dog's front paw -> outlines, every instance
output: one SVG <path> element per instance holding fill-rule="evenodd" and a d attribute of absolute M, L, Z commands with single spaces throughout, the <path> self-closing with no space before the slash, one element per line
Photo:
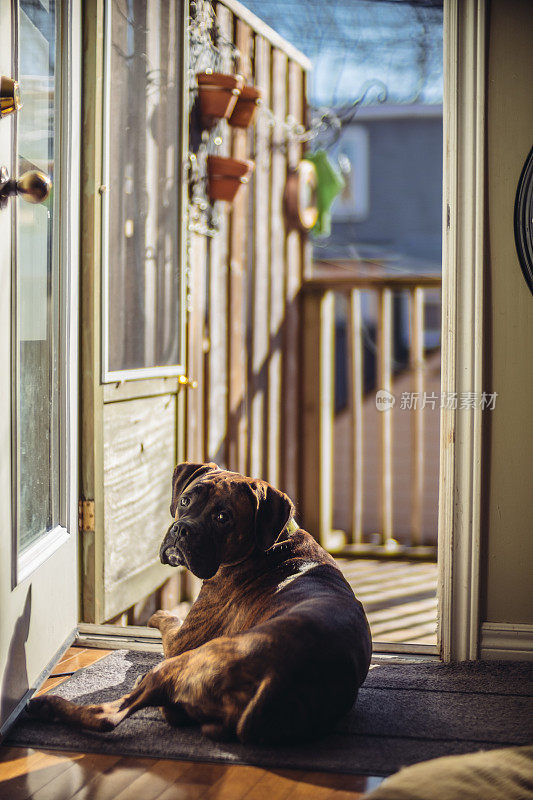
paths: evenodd
<path fill-rule="evenodd" d="M 47 696 L 40 696 L 32 699 L 27 703 L 26 710 L 30 716 L 41 721 L 50 722 L 56 717 L 53 704 Z"/>
<path fill-rule="evenodd" d="M 150 618 L 147 623 L 148 627 L 160 628 L 161 623 L 166 619 L 171 618 L 174 616 L 171 612 L 163 610 L 159 610 L 153 614 Z"/>

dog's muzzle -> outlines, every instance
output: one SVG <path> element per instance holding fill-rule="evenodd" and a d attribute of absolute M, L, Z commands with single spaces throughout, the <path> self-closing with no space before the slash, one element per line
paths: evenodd
<path fill-rule="evenodd" d="M 183 556 L 179 550 L 175 546 L 170 546 L 164 550 L 161 554 L 160 559 L 163 564 L 168 564 L 171 566 L 176 567 L 181 565 L 185 565 L 185 561 Z"/>
<path fill-rule="evenodd" d="M 179 525 L 174 523 L 169 530 L 165 538 L 165 540 L 160 550 L 160 562 L 174 567 L 182 565 L 187 566 L 185 557 L 179 545 L 183 535 L 183 528 Z"/>

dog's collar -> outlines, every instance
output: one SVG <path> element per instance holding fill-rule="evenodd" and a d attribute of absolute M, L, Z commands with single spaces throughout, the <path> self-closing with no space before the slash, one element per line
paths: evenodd
<path fill-rule="evenodd" d="M 299 530 L 300 527 L 293 516 L 288 521 L 285 527 L 283 532 L 290 536 L 294 533 Z"/>
<path fill-rule="evenodd" d="M 301 528 L 293 517 L 291 517 L 286 524 L 280 536 L 284 534 L 289 537 Z M 265 552 L 268 554 L 278 554 L 287 550 L 291 546 L 290 542 L 284 540 L 274 544 L 270 549 Z M 236 566 L 246 561 L 253 551 L 253 547 L 252 550 L 242 558 L 240 560 L 233 562 L 228 562 L 221 564 L 221 566 L 228 567 Z"/>
<path fill-rule="evenodd" d="M 264 553 L 270 558 L 283 554 L 291 550 L 292 546 L 290 539 L 291 536 L 301 528 L 292 516 L 283 529 L 277 542 Z M 282 536 L 283 538 L 279 541 Z"/>

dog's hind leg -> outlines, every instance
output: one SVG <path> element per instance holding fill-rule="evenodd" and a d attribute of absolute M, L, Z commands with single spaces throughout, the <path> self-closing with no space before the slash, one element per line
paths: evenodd
<path fill-rule="evenodd" d="M 32 716 L 45 721 L 59 720 L 75 727 L 84 728 L 99 731 L 109 731 L 116 727 L 124 719 L 143 707 L 164 705 L 166 698 L 166 694 L 161 684 L 157 667 L 145 675 L 139 684 L 129 693 L 114 701 L 92 705 L 80 705 L 55 695 L 43 695 L 29 701 L 27 708 L 28 713 Z"/>

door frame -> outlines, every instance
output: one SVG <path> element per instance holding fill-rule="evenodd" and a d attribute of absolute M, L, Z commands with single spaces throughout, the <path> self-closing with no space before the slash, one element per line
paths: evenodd
<path fill-rule="evenodd" d="M 486 259 L 485 228 L 486 79 L 488 16 L 486 0 L 444 0 L 443 184 L 442 369 L 442 392 L 474 392 L 481 397 L 483 374 L 483 272 Z M 480 570 L 482 473 L 482 410 L 477 407 L 472 409 L 443 409 L 441 415 L 438 548 L 439 556 L 439 649 L 444 662 L 478 659 L 480 631 Z"/>
<path fill-rule="evenodd" d="M 442 392 L 482 392 L 483 364 L 483 270 L 486 259 L 484 197 L 486 138 L 486 79 L 488 12 L 485 0 L 444 0 L 443 195 Z M 439 498 L 439 615 L 438 648 L 443 661 L 478 659 L 480 639 L 480 568 L 482 473 L 482 410 L 476 409 L 442 409 L 441 415 Z M 86 642 L 92 626 L 83 626 Z M 135 640 L 140 643 L 144 636 L 139 632 Z M 153 646 L 153 636 L 145 639 Z M 406 645 L 401 652 L 410 652 Z"/>

